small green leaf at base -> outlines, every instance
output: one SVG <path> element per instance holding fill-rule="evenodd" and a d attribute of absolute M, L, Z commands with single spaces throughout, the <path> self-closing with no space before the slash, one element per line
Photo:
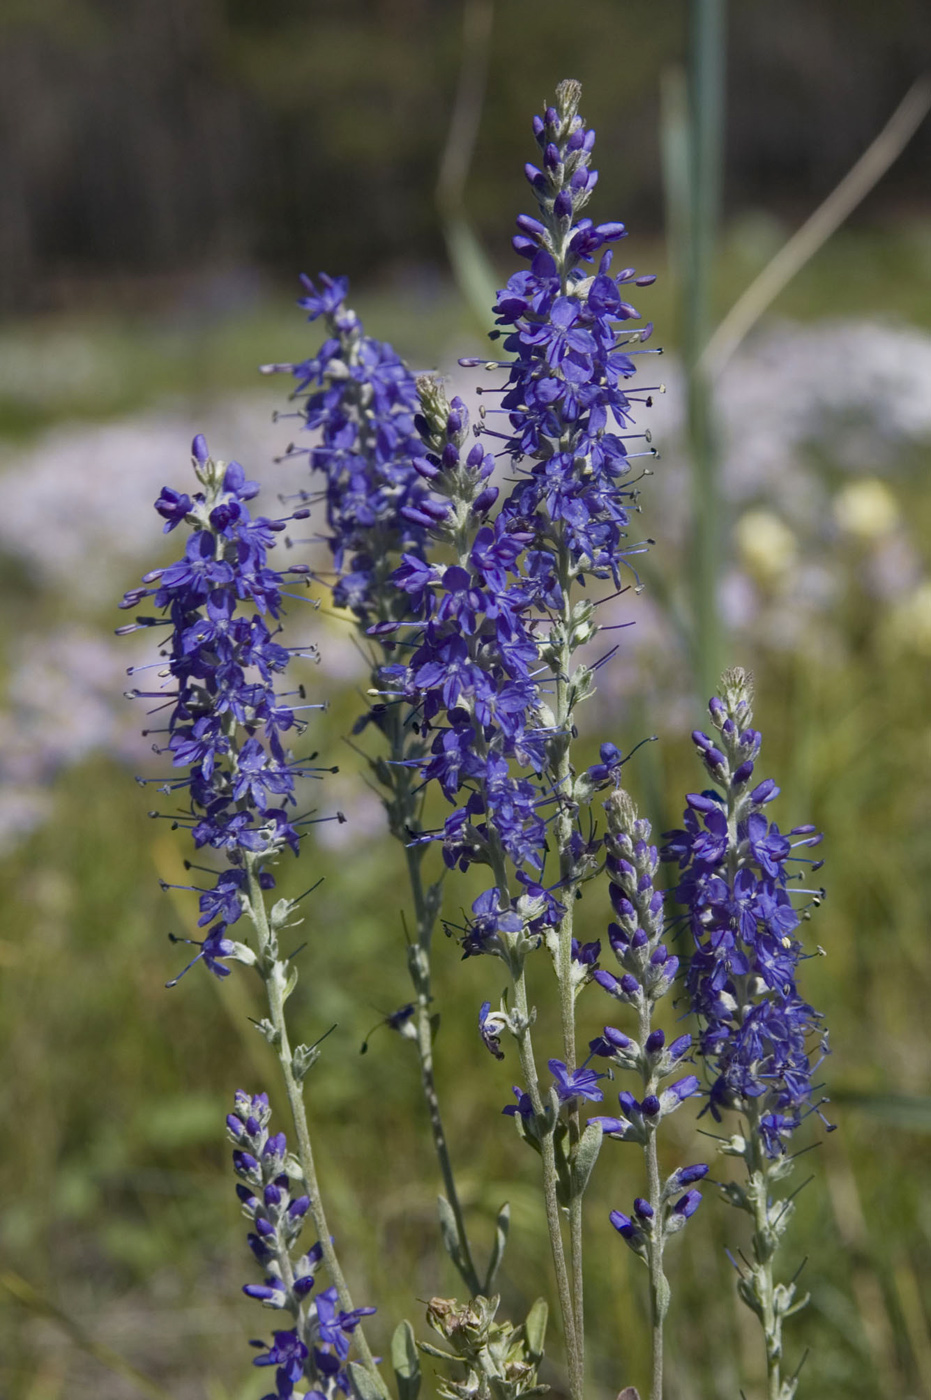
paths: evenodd
<path fill-rule="evenodd" d="M 525 1333 L 528 1353 L 536 1366 L 543 1359 L 545 1336 L 548 1319 L 548 1304 L 544 1298 L 538 1298 L 532 1306 L 525 1322 Z"/>

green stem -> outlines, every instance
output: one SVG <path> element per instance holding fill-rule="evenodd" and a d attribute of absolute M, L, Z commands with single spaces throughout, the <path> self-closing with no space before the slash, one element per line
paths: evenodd
<path fill-rule="evenodd" d="M 579 1359 L 577 1324 L 562 1232 L 557 1187 L 558 1179 L 553 1134 L 543 1132 L 540 1141 L 546 1219 L 554 1265 L 565 1338 L 571 1400 L 582 1400 L 584 1387 Z M 516 1037 L 522 1071 L 536 1119 L 542 1124 L 545 1117 L 530 1029 L 531 1018 L 527 993 L 525 973 L 522 969 L 517 977 L 512 974 L 515 1007 L 522 1029 Z M 490 840 L 489 859 L 499 896 L 499 903 L 504 907 L 510 907 L 510 895 L 503 852 L 496 836 L 492 833 Z"/>
<path fill-rule="evenodd" d="M 433 1029 L 431 1021 L 432 986 L 431 945 L 438 910 L 425 891 L 421 871 L 424 847 L 411 844 L 411 834 L 419 829 L 415 799 L 411 788 L 410 771 L 405 765 L 405 729 L 401 712 L 395 706 L 387 733 L 391 749 L 391 783 L 392 799 L 389 809 L 391 833 L 403 845 L 415 917 L 416 943 L 408 951 L 408 967 L 415 994 L 415 1028 L 422 1089 L 427 1108 L 434 1148 L 440 1169 L 446 1197 L 453 1213 L 460 1258 L 455 1262 L 472 1298 L 481 1293 L 482 1285 L 475 1266 L 441 1116 L 433 1065 Z"/>
<path fill-rule="evenodd" d="M 753 1100 L 748 1106 L 748 1140 L 745 1158 L 749 1177 L 747 1193 L 754 1225 L 752 1241 L 753 1264 L 753 1288 L 760 1311 L 759 1315 L 764 1334 L 768 1387 L 768 1400 L 788 1400 L 781 1378 L 782 1344 L 782 1312 L 776 1307 L 773 1261 L 778 1242 L 772 1230 L 769 1199 L 769 1176 L 759 1128 L 759 1108 Z M 794 1385 L 787 1394 L 794 1392 Z"/>
<path fill-rule="evenodd" d="M 348 1312 L 353 1310 L 352 1299 L 334 1247 L 322 1202 L 302 1091 L 293 1071 L 293 1058 L 286 1025 L 283 991 L 275 940 L 268 922 L 263 893 L 259 883 L 257 857 L 247 854 L 245 860 L 249 889 L 250 914 L 259 942 L 259 969 L 265 984 L 271 1022 L 276 1034 L 274 1047 L 278 1056 L 297 1139 L 299 1160 L 310 1203 L 309 1207 L 327 1268 L 338 1295 L 341 1308 Z M 363 1363 L 384 1396 L 388 1394 L 360 1324 L 355 1331 L 355 1341 Z"/>
<path fill-rule="evenodd" d="M 475 1266 L 453 1170 L 441 1116 L 433 1069 L 433 1032 L 430 1009 L 432 999 L 431 984 L 430 946 L 435 916 L 426 904 L 420 868 L 421 852 L 407 843 L 405 851 L 418 934 L 416 970 L 411 963 L 411 972 L 417 998 L 415 1016 L 417 1050 L 420 1063 L 422 1088 L 428 1112 L 434 1146 L 443 1181 L 445 1193 L 453 1214 L 461 1259 L 459 1265 L 461 1275 L 472 1297 L 478 1296 L 483 1289 Z"/>

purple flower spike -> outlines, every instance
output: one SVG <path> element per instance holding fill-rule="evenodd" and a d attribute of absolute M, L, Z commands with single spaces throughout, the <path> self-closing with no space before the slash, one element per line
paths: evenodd
<path fill-rule="evenodd" d="M 247 861 L 274 857 L 287 846 L 296 851 L 299 836 L 289 817 L 298 779 L 322 771 L 294 758 L 287 746 L 289 730 L 299 735 L 304 724 L 275 687 L 292 654 L 275 639 L 284 593 L 302 573 L 302 565 L 279 572 L 269 566 L 268 553 L 287 521 L 251 515 L 248 503 L 259 489 L 237 462 L 225 465 L 210 458 L 202 435 L 191 445 L 201 488 L 193 497 L 165 487 L 155 505 L 169 532 L 185 521 L 192 525 L 180 560 L 146 575 L 146 588 L 131 590 L 126 599 L 132 606 L 149 596 L 168 626 L 160 648 L 162 688 L 129 693 L 166 712 L 166 744 L 154 747 L 174 768 L 161 787 L 173 795 L 174 824 L 188 829 L 196 848 L 210 848 L 230 858 L 208 887 L 194 886 L 200 898 L 200 925 L 213 923 L 192 963 L 200 960 L 219 979 L 229 975 L 226 958 L 250 959 L 225 931 L 242 916 Z M 275 884 L 269 871 L 254 868 L 263 890 Z"/>
<path fill-rule="evenodd" d="M 800 922 L 789 889 L 792 843 L 758 809 L 778 797 L 779 787 L 767 778 L 747 793 L 734 783 L 723 800 L 716 792 L 700 805 L 691 797 L 683 831 L 669 832 L 663 858 L 678 861 L 681 871 L 676 897 L 687 908 L 695 949 L 689 965 L 687 988 L 701 1027 L 697 1048 L 711 1070 L 712 1084 L 707 1107 L 717 1120 L 727 1108 L 738 1108 L 758 1123 L 767 1156 L 784 1153 L 790 1135 L 813 1108 L 813 1053 L 824 1054 L 819 1015 L 800 997 L 795 978 L 803 953 L 794 933 Z M 722 696 L 709 706 L 731 768 L 738 774 L 746 750 L 759 753 L 760 733 L 751 727 L 751 685 L 745 672 L 727 672 Z M 807 825 L 803 830 L 809 840 L 815 829 Z"/>
<path fill-rule="evenodd" d="M 236 1095 L 236 1114 L 231 1116 L 236 1136 L 246 1139 L 251 1152 L 237 1149 L 233 1154 L 234 1169 L 240 1177 L 245 1172 L 262 1179 L 261 1200 L 246 1188 L 237 1187 L 238 1195 L 255 1221 L 255 1232 L 247 1235 L 247 1243 L 266 1276 L 261 1283 L 246 1283 L 242 1292 L 268 1307 L 287 1311 L 299 1321 L 295 1329 L 274 1331 L 272 1343 L 254 1342 L 262 1353 L 253 1360 L 257 1367 L 276 1367 L 276 1393 L 269 1400 L 287 1400 L 301 1381 L 310 1385 L 299 1393 L 323 1398 L 339 1393 L 349 1396 L 351 1388 L 347 1362 L 351 1337 L 363 1317 L 375 1311 L 372 1307 L 340 1311 L 335 1287 L 326 1289 L 315 1296 L 315 1276 L 324 1255 L 319 1241 L 298 1259 L 293 1255 L 310 1202 L 306 1195 L 290 1200 L 288 1176 L 279 1170 L 286 1147 L 284 1134 L 268 1135 L 269 1108 L 266 1095 L 249 1096 L 241 1092 Z"/>
<path fill-rule="evenodd" d="M 322 318 L 327 336 L 318 353 L 299 363 L 268 366 L 292 375 L 306 428 L 316 436 L 313 447 L 292 449 L 294 456 L 308 455 L 311 470 L 322 483 L 329 543 L 336 575 L 334 602 L 352 610 L 363 626 L 376 620 L 385 593 L 386 561 L 406 553 L 419 559 L 434 518 L 425 480 L 422 445 L 414 423 L 419 404 L 414 376 L 390 345 L 367 336 L 357 315 L 346 304 L 349 280 L 321 275 L 316 280 L 302 279 L 308 294 L 299 302 L 312 322 Z"/>

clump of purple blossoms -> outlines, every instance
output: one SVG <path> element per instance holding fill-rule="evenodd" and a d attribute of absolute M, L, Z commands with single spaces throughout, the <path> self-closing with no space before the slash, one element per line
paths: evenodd
<path fill-rule="evenodd" d="M 721 696 L 712 698 L 708 709 L 719 739 L 695 730 L 692 740 L 715 788 L 688 795 L 684 829 L 667 833 L 663 859 L 678 862 L 681 874 L 675 896 L 686 908 L 695 947 L 685 984 L 700 1024 L 698 1050 L 711 1073 L 709 1107 L 716 1120 L 726 1108 L 749 1114 L 771 1159 L 786 1151 L 789 1136 L 817 1105 L 813 1076 L 827 1049 L 820 1016 L 799 993 L 796 977 L 804 952 L 796 934 L 801 919 L 791 899 L 789 866 L 795 849 L 818 845 L 822 838 L 811 825 L 796 826 L 784 835 L 765 810 L 781 791 L 771 779 L 757 780 L 755 766 L 761 746 L 761 734 L 751 727 L 752 678 L 738 667 L 725 674 Z M 819 902 L 824 890 L 799 890 Z"/>
<path fill-rule="evenodd" d="M 448 404 L 437 381 L 421 382 L 424 415 L 432 424 L 434 449 L 417 466 L 432 483 L 432 529 L 453 547 L 455 562 L 446 566 L 407 555 L 393 580 L 409 597 L 412 611 L 423 620 L 414 635 L 408 660 L 382 669 L 383 683 L 400 687 L 405 698 L 416 707 L 420 731 L 432 735 L 429 757 L 419 765 L 422 780 L 437 782 L 447 799 L 458 804 L 441 831 L 444 859 L 449 868 L 484 862 L 500 871 L 506 855 L 539 901 L 536 880 L 543 867 L 546 827 L 539 786 L 528 777 L 513 775 L 512 763 L 541 775 L 546 761 L 544 727 L 539 713 L 540 695 L 533 673 L 541 662 L 534 613 L 539 583 L 518 561 L 530 537 L 526 532 L 505 529 L 503 518 L 485 523 L 498 489 L 486 486 L 494 464 L 478 442 L 467 451 L 468 413 L 460 399 Z M 491 950 L 498 933 L 520 929 L 520 916 L 500 903 L 500 884 L 477 899 L 464 945 L 466 954 Z M 374 630 L 387 634 L 391 623 Z"/>
<path fill-rule="evenodd" d="M 236 1190 L 243 1212 L 253 1227 L 246 1239 L 265 1276 L 262 1284 L 247 1284 L 243 1291 L 267 1306 L 290 1315 L 292 1327 L 274 1331 L 272 1343 L 252 1342 L 262 1352 L 253 1363 L 259 1367 L 276 1366 L 276 1392 L 263 1400 L 290 1400 L 297 1382 L 307 1380 L 311 1387 L 299 1394 L 324 1400 L 352 1393 L 347 1363 L 351 1338 L 361 1318 L 376 1311 L 372 1307 L 341 1311 L 335 1286 L 313 1294 L 316 1274 L 324 1256 L 319 1242 L 295 1260 L 294 1253 L 311 1202 L 306 1194 L 292 1199 L 290 1191 L 291 1174 L 300 1175 L 299 1164 L 290 1162 L 284 1133 L 269 1135 L 270 1106 L 266 1093 L 251 1096 L 239 1090 L 235 1097 L 235 1110 L 226 1120 L 233 1147 L 233 1166 L 238 1182 Z"/>
<path fill-rule="evenodd" d="M 665 943 L 664 895 L 653 885 L 660 858 L 656 846 L 650 843 L 651 823 L 639 817 L 627 792 L 618 788 L 605 803 L 610 828 L 605 841 L 611 903 L 618 920 L 608 926 L 609 942 L 622 972 L 620 978 L 606 969 L 595 970 L 594 979 L 619 1005 L 629 1007 L 638 1020 L 636 1038 L 631 1038 L 615 1027 L 605 1026 L 602 1037 L 591 1045 L 621 1068 L 637 1072 L 641 1076 L 643 1097 L 639 1101 L 627 1090 L 618 1094 L 623 1117 L 597 1119 L 606 1135 L 622 1140 L 640 1142 L 648 1151 L 661 1121 L 699 1091 L 699 1081 L 693 1073 L 686 1074 L 661 1091 L 661 1082 L 684 1067 L 692 1045 L 691 1034 L 682 1034 L 667 1045 L 665 1031 L 652 1025 L 657 1005 L 672 987 L 680 964 Z"/>
<path fill-rule="evenodd" d="M 291 696 L 276 691 L 276 682 L 294 653 L 316 659 L 315 647 L 287 648 L 277 640 L 283 600 L 290 585 L 308 575 L 307 566 L 297 565 L 280 572 L 268 566 L 267 553 L 288 521 L 252 515 L 247 504 L 260 490 L 237 463 L 214 462 L 201 435 L 193 443 L 193 466 L 201 489 L 190 495 L 165 486 L 155 506 L 167 534 L 184 522 L 191 528 L 181 560 L 145 575 L 142 587 L 127 592 L 120 606 L 133 609 L 149 597 L 162 617 L 142 615 L 118 632 L 167 626 L 155 667 L 161 688 L 127 692 L 169 711 L 166 727 L 156 732 L 168 735 L 167 743 L 152 746 L 187 775 L 158 781 L 161 793 L 187 793 L 187 805 L 173 822 L 190 830 L 195 846 L 222 852 L 228 863 L 209 888 L 200 888 L 201 926 L 210 925 L 197 955 L 218 977 L 228 975 L 221 959 L 240 955 L 225 931 L 241 917 L 248 892 L 246 860 L 267 861 L 287 847 L 297 853 L 299 837 L 294 813 L 296 779 L 321 771 L 293 754 L 283 737 L 304 729 Z M 263 869 L 258 876 L 262 889 L 274 887 L 273 876 Z M 300 508 L 291 518 L 304 518 L 308 512 Z"/>
<path fill-rule="evenodd" d="M 266 372 L 289 371 L 297 382 L 292 397 L 302 401 L 301 414 L 307 429 L 320 432 L 320 444 L 310 448 L 291 447 L 289 455 L 308 454 L 312 471 L 323 475 L 326 483 L 319 494 L 301 491 L 301 500 L 325 500 L 329 544 L 337 577 L 333 589 L 336 604 L 350 608 L 362 622 L 385 616 L 390 594 L 386 581 L 401 551 L 423 552 L 424 529 L 406 508 L 415 506 L 427 492 L 411 461 L 422 450 L 413 420 L 419 405 L 414 377 L 389 344 L 367 336 L 357 314 L 345 304 L 349 279 L 318 275 L 318 285 L 305 275 L 306 296 L 299 301 L 311 322 L 322 318 L 329 334 L 317 354 L 299 363 L 265 366 Z"/>

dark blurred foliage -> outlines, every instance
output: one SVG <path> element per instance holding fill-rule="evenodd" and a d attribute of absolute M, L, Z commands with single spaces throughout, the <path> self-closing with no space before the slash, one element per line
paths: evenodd
<path fill-rule="evenodd" d="M 367 278 L 410 266 L 445 262 L 432 194 L 457 77 L 462 17 L 460 0 L 4 0 L 0 22 L 0 307 L 22 311 L 53 305 L 92 280 L 254 265 L 290 279 L 296 267 L 344 269 Z M 732 211 L 761 202 L 792 221 L 826 193 L 861 151 L 931 56 L 931 7 L 921 0 L 734 0 L 729 33 L 727 201 Z M 641 230 L 660 225 L 662 192 L 657 136 L 660 74 L 684 55 L 685 0 L 587 0 L 568 11 L 562 0 L 498 0 L 492 45 L 490 83 L 469 190 L 469 207 L 492 253 L 503 253 L 507 234 L 499 211 L 515 207 L 515 187 L 529 150 L 528 121 L 561 76 L 575 75 L 586 84 L 585 108 L 611 151 L 603 208 L 622 207 Z M 922 198 L 921 175 L 931 155 L 931 128 L 927 125 L 859 215 Z"/>

